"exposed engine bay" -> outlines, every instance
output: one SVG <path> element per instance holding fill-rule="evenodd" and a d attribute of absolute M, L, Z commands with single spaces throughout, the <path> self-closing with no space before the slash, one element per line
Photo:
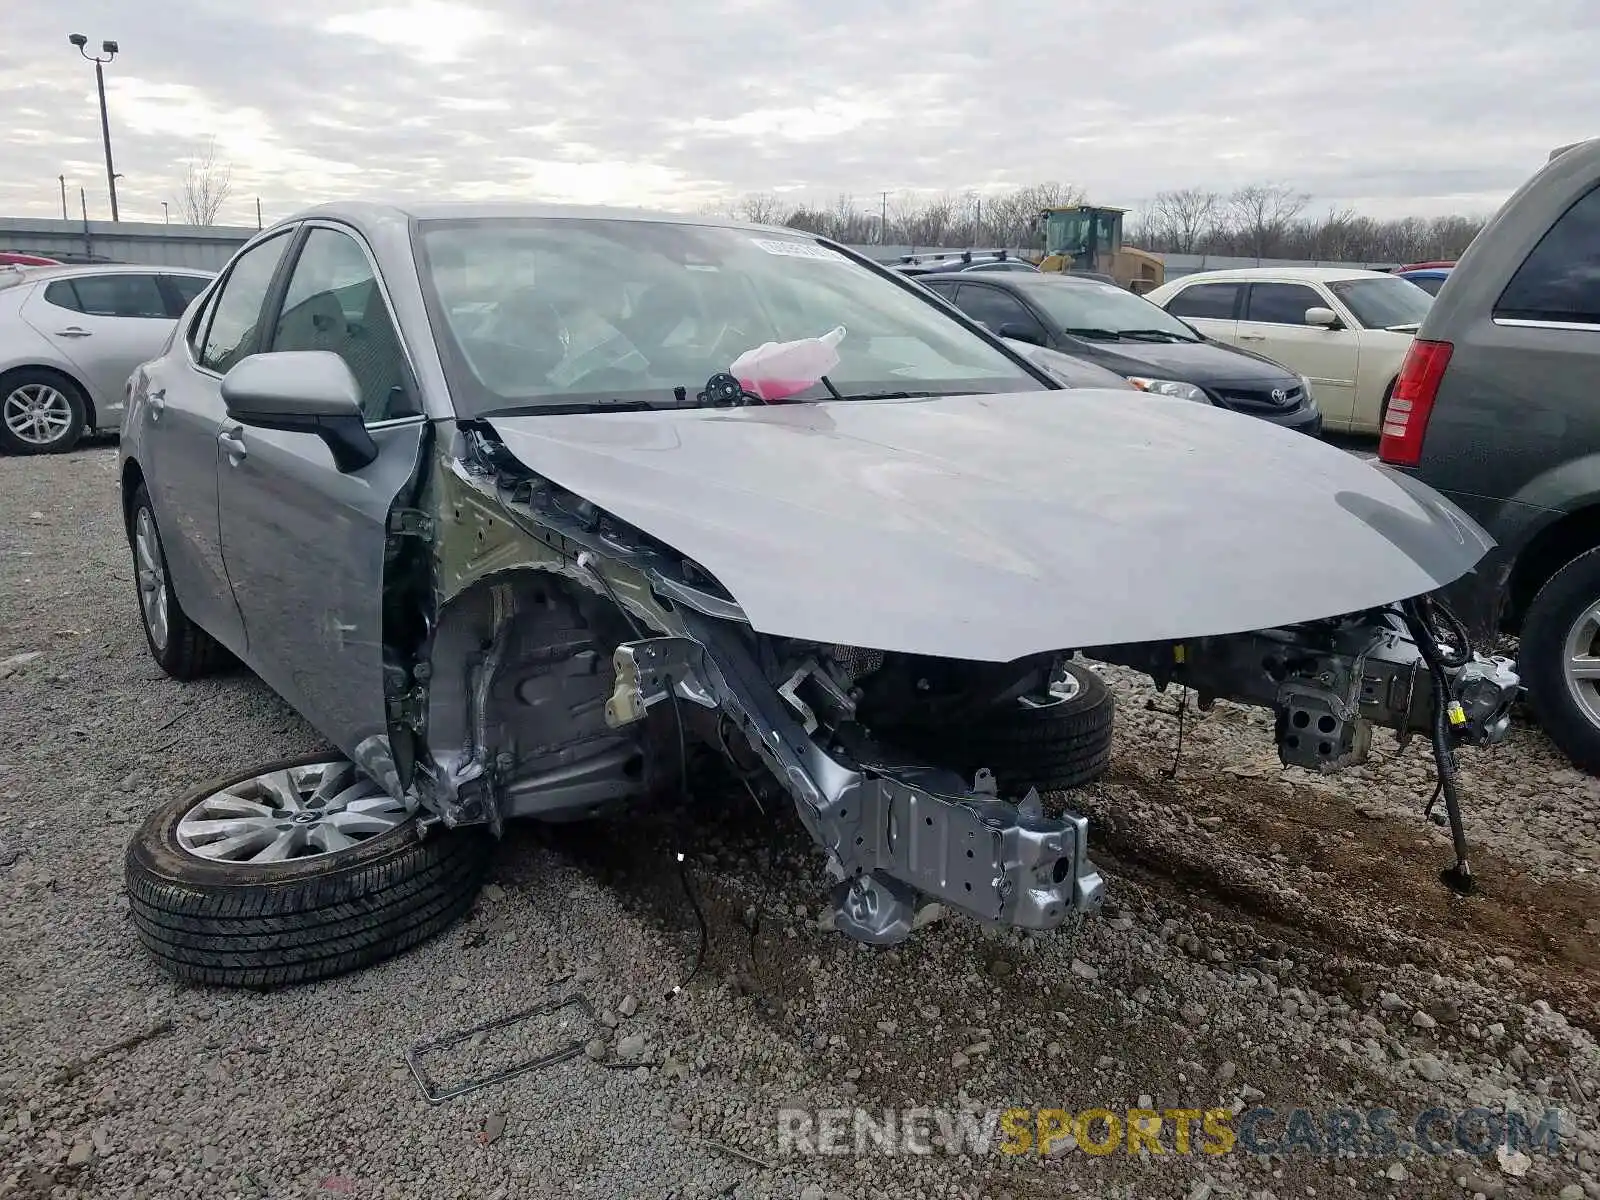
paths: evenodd
<path fill-rule="evenodd" d="M 525 465 L 484 426 L 464 430 L 460 453 L 438 453 L 416 520 L 435 526 L 432 610 L 414 645 L 392 665 L 390 739 L 409 769 L 408 793 L 446 826 L 529 818 L 564 821 L 652 795 L 681 775 L 686 743 L 713 747 L 741 774 L 762 773 L 786 793 L 825 859 L 839 931 L 860 941 L 887 945 L 909 936 L 917 906 L 934 899 L 989 922 L 1045 931 L 1100 908 L 1106 888 L 1089 855 L 1088 819 L 1069 810 L 1047 814 L 1038 789 L 1009 787 L 1006 771 L 941 748 L 961 745 L 964 731 L 1071 686 L 1078 656 L 1127 666 L 1198 693 L 1202 707 L 1221 697 L 1272 710 L 1278 753 L 1284 764 L 1331 772 L 1365 761 L 1375 725 L 1430 737 L 1458 853 L 1448 881 L 1471 884 L 1453 773 L 1455 747 L 1503 740 L 1520 686 L 1510 661 L 1474 653 L 1449 614 L 1423 597 L 1282 628 L 1179 640 L 1068 647 L 1002 662 L 968 660 L 762 634 L 710 570 Z"/>

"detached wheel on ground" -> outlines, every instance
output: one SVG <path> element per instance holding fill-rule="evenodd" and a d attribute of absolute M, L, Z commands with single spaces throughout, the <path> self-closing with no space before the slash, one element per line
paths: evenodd
<path fill-rule="evenodd" d="M 1066 663 L 1043 695 L 1021 697 L 1015 707 L 969 727 L 958 740 L 963 774 L 985 767 L 992 771 L 1003 794 L 1013 797 L 1035 787 L 1046 792 L 1082 786 L 1100 777 L 1109 766 L 1113 736 L 1115 701 L 1102 679 L 1083 663 Z"/>
<path fill-rule="evenodd" d="M 141 942 L 165 970 L 186 981 L 227 986 L 269 988 L 331 977 L 391 958 L 444 930 L 467 911 L 481 885 L 494 845 L 486 829 L 436 830 L 419 839 L 416 817 L 348 762 L 325 755 L 269 763 L 256 771 L 206 786 L 156 809 L 140 828 L 126 853 L 126 883 L 134 923 Z"/>
<path fill-rule="evenodd" d="M 34 454 L 64 452 L 76 444 L 84 432 L 87 408 L 83 394 L 73 382 L 51 371 L 24 369 L 9 373 L 0 383 L 0 447 L 13 454 Z"/>
<path fill-rule="evenodd" d="M 1561 569 L 1538 591 L 1523 620 L 1517 666 L 1542 729 L 1578 768 L 1600 775 L 1600 548 L 1578 556 Z"/>
<path fill-rule="evenodd" d="M 129 536 L 142 623 L 151 655 L 166 674 L 180 680 L 191 680 L 214 672 L 233 661 L 228 651 L 186 615 L 173 589 L 162 541 L 146 486 L 142 482 L 135 490 L 129 513 Z"/>

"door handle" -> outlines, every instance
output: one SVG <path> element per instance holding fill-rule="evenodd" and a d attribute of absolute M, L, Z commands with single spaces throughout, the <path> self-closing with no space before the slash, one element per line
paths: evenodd
<path fill-rule="evenodd" d="M 218 442 L 227 454 L 231 465 L 237 466 L 247 455 L 248 451 L 243 440 L 241 429 L 236 427 L 231 429 L 227 429 L 218 434 Z"/>
<path fill-rule="evenodd" d="M 76 326 L 56 331 L 58 337 L 77 338 L 92 336 L 91 331 Z"/>
<path fill-rule="evenodd" d="M 1239 335 L 1240 340 L 1258 341 L 1262 341 L 1266 340 L 1266 336 L 1261 334 L 1252 334 L 1247 333 Z"/>

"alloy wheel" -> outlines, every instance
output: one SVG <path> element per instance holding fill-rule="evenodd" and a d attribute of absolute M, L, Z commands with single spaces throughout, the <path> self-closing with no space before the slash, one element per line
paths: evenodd
<path fill-rule="evenodd" d="M 176 841 L 186 852 L 209 861 L 249 866 L 296 862 L 351 850 L 404 827 L 412 812 L 345 760 L 280 768 L 231 785 L 201 798 L 177 821 Z"/>
<path fill-rule="evenodd" d="M 71 405 L 66 394 L 56 388 L 44 383 L 23 384 L 9 393 L 0 407 L 0 417 L 9 431 L 21 441 L 35 447 L 48 447 L 61 439 L 70 429 L 73 417 Z"/>
<path fill-rule="evenodd" d="M 148 507 L 141 507 L 136 515 L 134 537 L 135 568 L 142 615 L 152 642 L 158 652 L 165 650 L 169 634 L 169 612 L 164 560 L 152 513 Z"/>
<path fill-rule="evenodd" d="M 1562 665 L 1564 679 L 1574 702 L 1592 724 L 1600 727 L 1600 603 L 1587 608 L 1571 627 L 1565 640 Z"/>

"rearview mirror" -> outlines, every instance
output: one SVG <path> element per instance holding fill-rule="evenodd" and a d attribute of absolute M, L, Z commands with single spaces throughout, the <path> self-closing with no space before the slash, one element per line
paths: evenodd
<path fill-rule="evenodd" d="M 220 393 L 229 416 L 250 427 L 316 434 L 326 443 L 340 471 L 348 472 L 367 466 L 377 458 L 378 449 L 367 430 L 360 410 L 360 387 L 345 360 L 331 351 L 281 351 L 248 355 L 223 377 Z"/>
<path fill-rule="evenodd" d="M 1339 318 L 1333 310 L 1325 307 L 1309 307 L 1304 314 L 1304 320 L 1307 325 L 1316 326 L 1332 329 L 1340 327 Z"/>
<path fill-rule="evenodd" d="M 1026 343 L 1037 346 L 1044 346 L 1045 340 L 1041 333 L 1038 329 L 1013 323 L 1003 323 L 997 331 L 997 336 L 1003 338 Z"/>

